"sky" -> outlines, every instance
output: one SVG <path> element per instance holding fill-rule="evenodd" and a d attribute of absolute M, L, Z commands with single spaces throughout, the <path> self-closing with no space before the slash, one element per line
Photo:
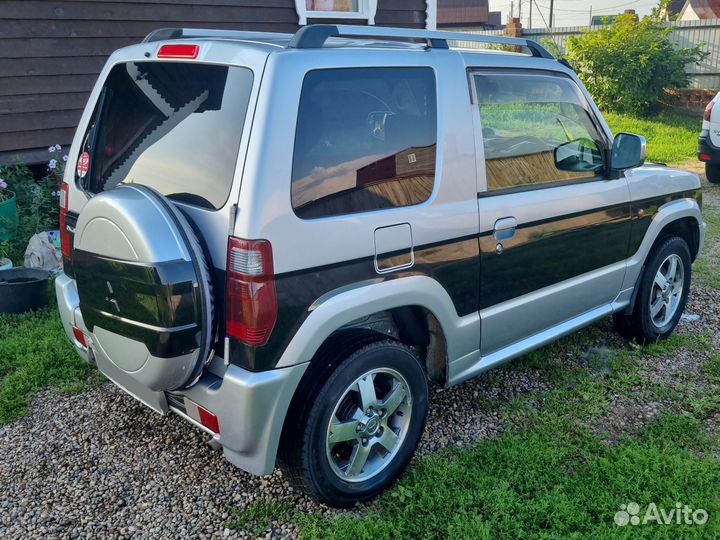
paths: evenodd
<path fill-rule="evenodd" d="M 554 0 L 555 26 L 573 26 L 588 25 L 590 18 L 590 8 L 594 15 L 608 15 L 620 13 L 627 9 L 633 9 L 641 16 L 646 15 L 658 4 L 658 0 Z M 538 9 L 549 23 L 549 8 L 550 0 L 533 0 L 533 14 L 532 27 L 537 28 L 546 26 L 538 13 Z M 502 11 L 502 22 L 506 23 L 510 13 L 511 0 L 489 0 L 490 11 Z M 514 0 L 514 13 L 517 18 L 519 3 L 522 2 L 522 22 L 524 27 L 528 27 L 528 17 L 531 0 Z"/>

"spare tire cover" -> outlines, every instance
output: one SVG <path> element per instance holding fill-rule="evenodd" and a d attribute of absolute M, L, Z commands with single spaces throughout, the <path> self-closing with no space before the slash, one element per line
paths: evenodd
<path fill-rule="evenodd" d="M 91 334 L 91 347 L 120 370 L 144 386 L 155 391 L 173 390 L 193 384 L 199 377 L 212 349 L 213 295 L 210 275 L 202 248 L 186 218 L 176 206 L 155 190 L 142 185 L 122 185 L 92 197 L 79 215 L 74 238 L 73 265 L 83 319 Z"/>

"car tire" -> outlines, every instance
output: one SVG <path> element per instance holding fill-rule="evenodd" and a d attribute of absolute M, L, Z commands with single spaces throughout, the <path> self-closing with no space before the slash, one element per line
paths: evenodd
<path fill-rule="evenodd" d="M 628 339 L 635 339 L 643 344 L 665 339 L 671 335 L 678 323 L 686 305 L 690 288 L 692 267 L 690 250 L 685 239 L 675 236 L 669 236 L 662 239 L 647 259 L 639 285 L 638 291 L 632 314 L 619 313 L 614 315 L 615 326 L 619 333 Z"/>
<path fill-rule="evenodd" d="M 365 345 L 342 360 L 329 375 L 322 385 L 310 385 L 318 389 L 314 395 L 308 395 L 299 411 L 299 418 L 291 411 L 287 414 L 294 426 L 284 435 L 281 457 L 285 471 L 293 482 L 306 490 L 319 501 L 334 507 L 348 507 L 373 497 L 391 485 L 409 463 L 424 429 L 428 410 L 428 384 L 425 372 L 415 352 L 401 342 L 386 340 Z"/>
<path fill-rule="evenodd" d="M 706 163 L 705 166 L 706 177 L 710 183 L 716 183 L 714 184 L 720 183 L 720 165 L 716 164 Z"/>

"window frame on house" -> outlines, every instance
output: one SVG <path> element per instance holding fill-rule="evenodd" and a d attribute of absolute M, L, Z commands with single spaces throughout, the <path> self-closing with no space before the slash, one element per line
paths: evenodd
<path fill-rule="evenodd" d="M 374 25 L 378 0 L 357 0 L 358 6 L 357 11 L 316 11 L 307 9 L 306 0 L 295 0 L 295 4 L 300 26 L 306 25 L 308 19 L 338 19 L 367 20 L 367 25 Z"/>

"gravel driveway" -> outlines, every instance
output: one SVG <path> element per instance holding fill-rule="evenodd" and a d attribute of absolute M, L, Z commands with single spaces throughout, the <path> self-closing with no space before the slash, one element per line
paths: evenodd
<path fill-rule="evenodd" d="M 244 506 L 256 498 L 271 496 L 292 500 L 293 506 L 307 506 L 318 512 L 318 505 L 293 489 L 277 470 L 272 476 L 260 478 L 244 473 L 225 461 L 221 453 L 206 446 L 207 435 L 174 415 L 160 417 L 109 383 L 98 388 L 71 396 L 61 396 L 49 390 L 37 395 L 27 417 L 0 429 L 0 483 L 4 488 L 0 498 L 0 536 L 4 538 L 95 538 L 99 537 L 180 538 L 207 538 L 236 537 L 237 533 L 224 528 L 230 509 Z M 515 395 L 548 388 L 537 371 L 519 372 L 499 370 L 492 375 L 448 390 L 436 388 L 428 428 L 420 449 L 421 455 L 442 447 L 475 441 L 501 432 L 503 428 L 498 417 L 482 409 L 482 399 L 509 399 Z M 275 536 L 293 535 L 279 523 Z"/>
<path fill-rule="evenodd" d="M 232 508 L 242 508 L 253 500 L 270 496 L 289 501 L 295 507 L 324 511 L 304 495 L 293 491 L 279 471 L 262 479 L 242 472 L 225 461 L 221 454 L 205 444 L 206 434 L 175 416 L 160 417 L 109 383 L 77 395 L 62 396 L 47 390 L 37 396 L 26 418 L 0 428 L 0 538 L 209 538 L 238 537 L 238 533 L 224 527 Z M 429 423 L 419 451 L 421 455 L 441 448 L 468 443 L 499 434 L 505 429 L 499 416 L 483 407 L 484 401 L 507 401 L 518 395 L 552 389 L 540 370 L 499 369 L 449 390 L 434 389 Z M 702 315 L 700 321 L 681 324 L 680 331 L 712 334 L 715 346 L 720 348 L 720 323 L 715 311 L 720 303 L 720 291 L 695 287 L 687 312 Z M 607 321 L 600 325 L 599 337 L 582 345 L 587 352 L 600 347 L 623 346 Z M 563 363 L 578 365 L 584 351 L 571 350 L 559 356 Z M 293 537 L 295 532 L 290 526 L 278 522 L 272 537 Z M 680 351 L 677 358 L 692 368 L 699 360 Z"/>

